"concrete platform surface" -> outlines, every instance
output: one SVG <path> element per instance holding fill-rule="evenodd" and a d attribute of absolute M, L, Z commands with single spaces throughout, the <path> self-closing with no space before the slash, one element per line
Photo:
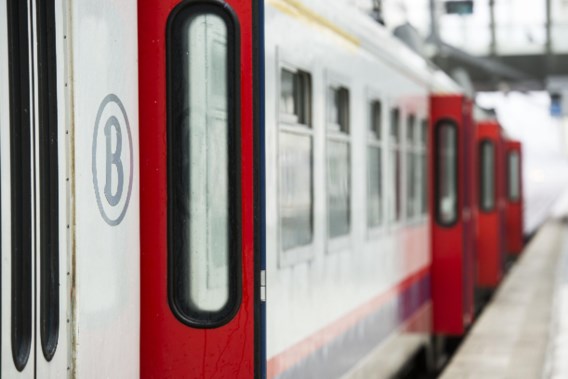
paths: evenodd
<path fill-rule="evenodd" d="M 442 379 L 499 379 L 568 378 L 568 224 L 553 220 L 544 225 L 519 258 L 440 377 Z"/>

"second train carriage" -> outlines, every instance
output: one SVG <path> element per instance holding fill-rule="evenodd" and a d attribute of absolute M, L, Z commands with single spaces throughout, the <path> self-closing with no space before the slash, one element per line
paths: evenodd
<path fill-rule="evenodd" d="M 331 377 L 343 374 L 391 376 L 430 343 L 431 335 L 462 335 L 472 321 L 477 229 L 477 163 L 471 101 L 452 80 L 417 56 L 370 19 L 348 6 L 321 1 L 115 1 L 48 2 L 6 0 L 0 7 L 0 145 L 2 225 L 1 377 L 65 376 L 74 377 Z M 507 203 L 501 237 L 510 253 L 521 249 L 522 188 L 520 184 L 520 144 L 507 141 L 497 159 L 507 173 Z M 444 251 L 450 241 L 457 249 Z"/>

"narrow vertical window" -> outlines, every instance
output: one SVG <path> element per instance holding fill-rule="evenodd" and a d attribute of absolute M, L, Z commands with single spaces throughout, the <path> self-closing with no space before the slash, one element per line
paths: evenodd
<path fill-rule="evenodd" d="M 311 75 L 305 71 L 282 68 L 280 81 L 279 138 L 279 210 L 280 244 L 283 251 L 308 245 L 313 241 L 313 130 L 311 126 Z"/>
<path fill-rule="evenodd" d="M 367 158 L 367 224 L 370 229 L 378 226 L 382 223 L 382 156 L 382 149 L 381 145 L 382 139 L 382 107 L 380 101 L 372 101 L 370 104 L 370 118 L 368 135 Z"/>
<path fill-rule="evenodd" d="M 419 181 L 421 189 L 421 201 L 420 214 L 426 214 L 428 210 L 428 131 L 428 120 L 424 119 L 421 123 L 421 129 L 420 150 L 418 154 L 420 157 L 420 181 Z"/>
<path fill-rule="evenodd" d="M 349 92 L 347 88 L 339 86 L 329 86 L 328 91 L 327 143 L 327 175 L 328 197 L 328 237 L 333 238 L 346 235 L 350 232 L 351 223 L 350 216 L 350 201 L 351 197 L 350 168 Z"/>
<path fill-rule="evenodd" d="M 437 222 L 441 225 L 448 226 L 457 221 L 458 214 L 457 175 L 457 126 L 451 121 L 442 120 L 436 126 L 436 155 L 435 159 L 436 207 L 436 216 Z"/>
<path fill-rule="evenodd" d="M 400 111 L 397 107 L 391 110 L 390 118 L 389 139 L 390 159 L 389 180 L 391 192 L 393 197 L 393 201 L 389 203 L 389 222 L 398 222 L 401 217 L 401 155 L 402 153 L 400 143 Z"/>
<path fill-rule="evenodd" d="M 10 107 L 11 205 L 11 279 L 11 338 L 13 359 L 16 367 L 20 371 L 25 368 L 30 354 L 32 334 L 32 225 L 31 156 L 30 85 L 29 55 L 28 46 L 28 1 L 7 0 L 8 25 L 9 83 Z"/>
<path fill-rule="evenodd" d="M 239 209 L 240 169 L 238 103 L 238 61 L 236 21 L 225 5 L 197 3 L 178 7 L 170 18 L 168 34 L 168 166 L 169 261 L 169 288 L 170 304 L 177 317 L 186 324 L 201 327 L 214 327 L 228 322 L 236 312 L 239 302 L 240 254 L 240 214 Z"/>
<path fill-rule="evenodd" d="M 58 152 L 56 66 L 55 9 L 53 0 L 46 0 L 37 3 L 37 22 L 39 110 L 39 149 L 40 213 L 40 330 L 42 351 L 48 361 L 52 359 L 57 347 L 59 332 L 59 227 L 58 176 Z"/>
<path fill-rule="evenodd" d="M 407 136 L 406 141 L 406 218 L 411 219 L 416 215 L 417 207 L 418 191 L 419 189 L 416 185 L 416 162 L 415 160 L 416 150 L 415 146 L 416 142 L 417 134 L 415 122 L 416 118 L 413 114 L 409 114 L 407 120 L 407 125 L 406 132 Z"/>
<path fill-rule="evenodd" d="M 518 151 L 509 151 L 507 160 L 508 180 L 508 197 L 510 201 L 515 202 L 520 199 L 520 159 Z"/>
<path fill-rule="evenodd" d="M 479 146 L 480 168 L 480 206 L 483 211 L 492 211 L 495 205 L 495 147 L 494 143 L 489 140 L 482 140 Z"/>

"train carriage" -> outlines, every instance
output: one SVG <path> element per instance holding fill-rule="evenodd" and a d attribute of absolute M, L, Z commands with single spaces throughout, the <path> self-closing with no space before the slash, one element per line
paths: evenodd
<path fill-rule="evenodd" d="M 267 341 L 268 377 L 329 377 L 354 374 L 353 367 L 367 356 L 380 351 L 400 351 L 404 357 L 415 355 L 427 341 L 430 328 L 430 238 L 427 204 L 428 95 L 430 83 L 430 68 L 368 19 L 327 2 L 311 2 L 309 9 L 289 1 L 269 1 L 266 11 L 266 110 L 267 316 Z M 382 358 L 371 367 L 359 367 L 360 376 L 368 369 L 380 376 L 390 376 L 404 365 L 404 359 L 394 359 L 392 354 L 381 353 Z M 402 64 L 397 60 L 401 56 L 414 57 Z M 286 33 L 292 25 L 295 33 Z"/>
<path fill-rule="evenodd" d="M 474 173 L 490 165 L 478 162 L 473 101 L 455 82 L 352 5 L 321 0 L 224 0 L 80 0 L 6 0 L 0 4 L 0 283 L 0 377 L 232 378 L 349 377 L 390 377 L 437 347 L 431 341 L 464 334 L 473 321 L 473 282 L 481 261 L 475 239 L 488 213 L 477 207 L 486 187 Z M 508 174 L 494 203 L 503 208 L 498 238 L 511 254 L 521 250 L 522 198 L 520 143 L 502 142 L 503 161 L 491 167 Z"/>

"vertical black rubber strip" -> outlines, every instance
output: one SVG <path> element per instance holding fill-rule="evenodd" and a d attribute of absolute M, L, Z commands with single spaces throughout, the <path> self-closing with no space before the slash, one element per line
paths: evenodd
<path fill-rule="evenodd" d="M 24 369 L 30 356 L 32 333 L 32 254 L 31 159 L 31 147 L 30 134 L 31 130 L 30 113 L 30 78 L 28 40 L 28 0 L 7 0 L 8 30 L 10 117 L 11 195 L 11 285 L 11 332 L 12 354 L 15 366 L 20 371 Z"/>
<path fill-rule="evenodd" d="M 50 361 L 53 357 L 57 347 L 59 332 L 59 233 L 58 170 L 58 144 L 57 91 L 55 9 L 54 0 L 45 0 L 37 2 L 38 81 L 39 129 L 39 143 L 40 219 L 40 330 L 42 351 L 46 360 Z"/>
<path fill-rule="evenodd" d="M 254 244 L 255 248 L 254 257 L 254 313 L 255 369 L 254 378 L 259 379 L 266 379 L 266 303 L 261 301 L 260 287 L 261 283 L 260 276 L 262 270 L 266 270 L 265 255 L 265 160 L 264 155 L 265 151 L 264 116 L 264 80 L 265 76 L 264 65 L 265 54 L 264 37 L 264 0 L 252 0 L 253 18 L 252 22 L 253 36 L 253 99 L 254 171 Z"/>

